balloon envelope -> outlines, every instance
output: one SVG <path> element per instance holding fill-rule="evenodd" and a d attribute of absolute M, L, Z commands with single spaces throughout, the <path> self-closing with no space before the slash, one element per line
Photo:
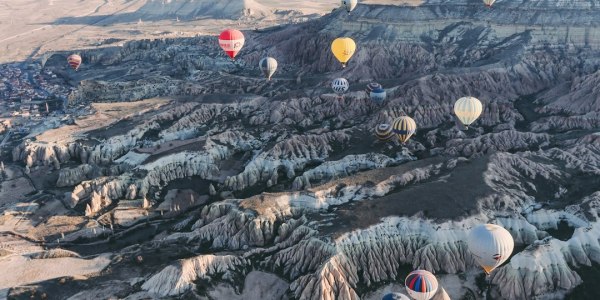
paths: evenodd
<path fill-rule="evenodd" d="M 71 54 L 67 59 L 67 61 L 71 68 L 75 70 L 78 70 L 82 62 L 82 60 L 81 56 L 76 54 Z"/>
<path fill-rule="evenodd" d="M 262 59 L 259 63 L 259 66 L 261 70 L 267 79 L 270 80 L 272 76 L 275 72 L 277 70 L 278 64 L 276 60 L 271 57 L 267 57 Z"/>
<path fill-rule="evenodd" d="M 486 274 L 490 274 L 493 270 L 505 262 L 510 256 L 514 248 L 514 241 L 511 235 L 507 230 L 500 226 L 492 224 L 483 224 L 475 227 L 469 232 L 468 241 L 468 246 L 470 251 L 479 265 L 483 268 Z"/>
<path fill-rule="evenodd" d="M 450 296 L 448 294 L 443 287 L 440 287 L 441 291 L 439 292 L 440 296 L 440 297 L 437 298 L 440 300 L 451 300 Z"/>
<path fill-rule="evenodd" d="M 337 38 L 332 42 L 331 49 L 334 55 L 342 65 L 345 68 L 346 64 L 354 54 L 356 49 L 356 44 L 351 38 L 343 37 L 341 38 Z"/>
<path fill-rule="evenodd" d="M 343 95 L 349 88 L 349 82 L 344 78 L 336 78 L 338 79 L 334 79 L 332 83 L 332 88 L 335 93 L 339 95 Z"/>
<path fill-rule="evenodd" d="M 245 39 L 243 34 L 241 31 L 233 29 L 227 29 L 220 34 L 219 39 L 219 45 L 226 53 L 231 59 L 234 59 L 242 48 L 245 42 Z"/>
<path fill-rule="evenodd" d="M 467 127 L 478 119 L 482 112 L 483 108 L 481 101 L 474 97 L 462 97 L 455 102 L 454 107 L 454 111 L 457 117 L 461 122 L 461 123 Z"/>
<path fill-rule="evenodd" d="M 425 270 L 417 270 L 412 272 L 406 277 L 405 284 L 407 290 L 409 294 L 413 299 L 418 300 L 429 300 L 434 296 L 437 291 L 438 287 L 438 283 L 436 277 L 431 273 Z"/>
<path fill-rule="evenodd" d="M 386 294 L 382 299 L 383 300 L 409 300 L 411 299 L 407 296 L 403 294 L 399 293 L 388 293 L 390 294 Z"/>
<path fill-rule="evenodd" d="M 341 5 L 348 13 L 355 9 L 358 3 L 358 0 L 341 0 Z"/>
<path fill-rule="evenodd" d="M 366 94 L 370 94 L 373 90 L 378 88 L 382 88 L 381 84 L 375 82 L 371 82 L 366 86 L 366 90 L 364 90 L 368 93 Z"/>
<path fill-rule="evenodd" d="M 382 141 L 386 141 L 391 139 L 394 135 L 393 131 L 392 126 L 388 124 L 382 123 L 377 126 L 375 130 L 375 134 L 378 139 Z"/>
<path fill-rule="evenodd" d="M 381 88 L 378 88 L 371 91 L 370 96 L 372 101 L 378 104 L 379 104 L 383 103 L 386 98 L 386 92 L 385 90 Z"/>
<path fill-rule="evenodd" d="M 416 131 L 417 126 L 415 121 L 411 118 L 407 116 L 402 116 L 395 119 L 393 123 L 393 132 L 397 135 L 400 142 L 405 144 Z"/>
<path fill-rule="evenodd" d="M 495 1 L 496 0 L 483 0 L 484 3 L 487 7 L 491 7 Z"/>

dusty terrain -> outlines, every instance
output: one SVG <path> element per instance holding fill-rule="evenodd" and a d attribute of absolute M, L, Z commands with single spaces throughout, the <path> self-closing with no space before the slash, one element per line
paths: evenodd
<path fill-rule="evenodd" d="M 185 0 L 153 0 L 90 0 L 75 2 L 71 0 L 0 0 L 0 47 L 3 51 L 0 57 L 0 63 L 14 61 L 43 56 L 54 51 L 76 50 L 94 47 L 112 46 L 134 39 L 190 37 L 200 35 L 215 35 L 225 28 L 233 26 L 244 29 L 262 28 L 280 24 L 307 20 L 326 13 L 337 7 L 337 2 L 290 0 L 281 5 L 281 1 L 269 0 L 228 0 L 220 1 L 218 6 L 213 6 L 214 1 L 204 0 L 189 1 Z M 421 1 L 415 0 L 403 1 L 371 0 L 364 3 L 402 3 L 413 6 Z"/>

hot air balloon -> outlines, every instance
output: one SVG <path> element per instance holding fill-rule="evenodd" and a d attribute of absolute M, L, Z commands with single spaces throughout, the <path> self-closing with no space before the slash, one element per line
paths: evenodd
<path fill-rule="evenodd" d="M 378 139 L 382 141 L 387 141 L 391 139 L 394 135 L 392 127 L 388 124 L 382 123 L 377 126 L 375 130 L 375 134 Z"/>
<path fill-rule="evenodd" d="M 77 71 L 80 66 L 82 62 L 82 60 L 81 56 L 76 54 L 71 54 L 67 59 L 67 61 L 70 66 L 73 70 Z"/>
<path fill-rule="evenodd" d="M 365 90 L 368 95 L 375 89 L 380 88 L 382 88 L 381 84 L 374 82 L 372 82 L 367 85 Z"/>
<path fill-rule="evenodd" d="M 376 103 L 379 104 L 383 103 L 383 102 L 386 98 L 386 91 L 382 88 L 377 88 L 370 92 L 370 94 L 371 100 Z"/>
<path fill-rule="evenodd" d="M 495 1 L 496 0 L 483 0 L 483 2 L 489 9 L 492 6 Z"/>
<path fill-rule="evenodd" d="M 219 44 L 220 46 L 232 60 L 233 60 L 242 48 L 244 44 L 245 40 L 243 33 L 238 30 L 232 29 L 227 29 L 220 34 L 219 39 Z"/>
<path fill-rule="evenodd" d="M 468 246 L 470 251 L 480 266 L 484 269 L 485 273 L 489 275 L 492 271 L 506 261 L 510 256 L 514 248 L 514 241 L 511 235 L 507 230 L 500 226 L 492 224 L 483 224 L 477 226 L 471 230 L 468 236 Z"/>
<path fill-rule="evenodd" d="M 397 135 L 400 142 L 404 144 L 409 140 L 411 136 L 415 133 L 417 128 L 416 123 L 413 119 L 407 116 L 402 116 L 395 119 L 393 123 L 393 132 Z"/>
<path fill-rule="evenodd" d="M 278 64 L 276 60 L 274 58 L 270 57 L 265 57 L 259 62 L 259 66 L 261 70 L 267 78 L 269 81 L 275 72 L 277 68 Z"/>
<path fill-rule="evenodd" d="M 405 281 L 405 285 L 409 294 L 413 299 L 418 300 L 429 300 L 434 296 L 437 291 L 438 287 L 438 283 L 436 277 L 431 273 L 425 270 L 417 270 L 412 272 L 407 276 Z"/>
<path fill-rule="evenodd" d="M 346 64 L 350 59 L 353 55 L 356 49 L 356 44 L 351 38 L 343 37 L 341 38 L 337 38 L 332 42 L 331 49 L 335 57 L 339 60 L 343 67 L 346 67 Z"/>
<path fill-rule="evenodd" d="M 332 81 L 332 88 L 335 93 L 341 96 L 342 95 L 349 89 L 349 82 L 344 78 L 337 78 Z"/>
<path fill-rule="evenodd" d="M 386 294 L 382 299 L 383 300 L 409 300 L 411 299 L 407 296 L 403 294 L 399 293 L 388 293 L 390 294 Z"/>
<path fill-rule="evenodd" d="M 447 292 L 446 291 L 443 287 L 439 287 L 441 288 L 440 294 L 439 292 L 440 296 L 439 298 L 438 296 L 438 299 L 441 298 L 440 300 L 451 300 L 451 299 Z"/>
<path fill-rule="evenodd" d="M 358 1 L 356 0 L 342 0 L 341 3 L 342 8 L 346 9 L 349 14 L 352 10 L 354 10 L 358 3 Z"/>
<path fill-rule="evenodd" d="M 476 98 L 468 96 L 470 97 L 463 97 L 457 100 L 454 106 L 454 111 L 456 115 L 463 125 L 468 129 L 468 126 L 474 122 L 481 114 L 483 109 L 481 101 Z"/>

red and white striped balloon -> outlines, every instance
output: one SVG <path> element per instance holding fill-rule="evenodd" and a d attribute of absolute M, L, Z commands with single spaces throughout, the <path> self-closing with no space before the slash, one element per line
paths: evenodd
<path fill-rule="evenodd" d="M 239 30 L 231 29 L 227 29 L 220 34 L 219 39 L 219 45 L 226 53 L 233 60 L 242 48 L 244 44 L 245 40 L 244 35 Z"/>
<path fill-rule="evenodd" d="M 67 59 L 67 61 L 70 67 L 75 70 L 77 71 L 82 62 L 82 60 L 81 56 L 76 54 L 71 54 Z"/>

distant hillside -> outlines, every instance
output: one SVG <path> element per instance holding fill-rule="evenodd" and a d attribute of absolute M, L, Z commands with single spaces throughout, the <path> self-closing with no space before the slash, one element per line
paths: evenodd
<path fill-rule="evenodd" d="M 241 17 L 264 17 L 270 14 L 270 10 L 266 7 L 253 0 L 221 0 L 217 1 L 211 0 L 148 0 L 146 4 L 141 7 L 137 12 L 143 19 L 151 19 L 154 17 L 164 18 L 166 16 L 181 17 L 179 18 L 189 19 L 201 17 L 209 17 L 227 19 L 237 19 Z"/>

